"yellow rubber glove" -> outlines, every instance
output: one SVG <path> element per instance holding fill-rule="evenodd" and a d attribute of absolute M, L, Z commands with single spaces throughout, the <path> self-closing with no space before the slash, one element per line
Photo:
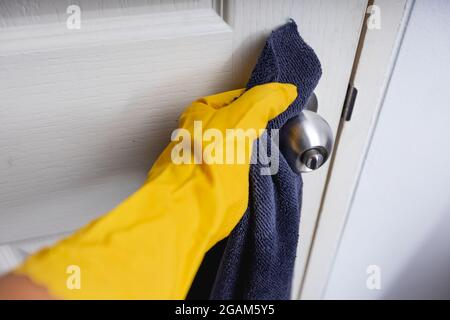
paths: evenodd
<path fill-rule="evenodd" d="M 243 164 L 191 164 L 174 164 L 171 156 L 180 141 L 172 141 L 156 161 L 150 172 L 146 183 L 135 193 L 113 210 L 52 247 L 41 251 L 30 257 L 14 272 L 26 275 L 36 283 L 45 286 L 54 297 L 72 299 L 184 299 L 198 268 L 206 252 L 216 243 L 227 236 L 240 220 L 248 205 L 249 155 Z M 284 111 L 297 96 L 296 86 L 288 84 L 273 83 L 255 87 L 248 91 L 236 90 L 203 98 L 194 102 L 180 117 L 180 126 L 192 134 L 192 148 L 201 144 L 207 146 L 208 142 L 194 130 L 194 121 L 202 121 L 203 131 L 213 128 L 225 135 L 227 129 L 264 129 L 269 121 Z M 70 285 L 79 280 L 80 289 Z M 80 279 L 74 279 L 78 274 Z"/>

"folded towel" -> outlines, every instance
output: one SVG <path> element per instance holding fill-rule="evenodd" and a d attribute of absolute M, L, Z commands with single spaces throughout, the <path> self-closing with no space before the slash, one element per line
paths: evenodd
<path fill-rule="evenodd" d="M 261 175 L 261 169 L 265 166 L 259 162 L 250 167 L 249 201 L 248 209 L 239 223 L 229 237 L 216 277 L 211 295 L 211 299 L 289 299 L 298 239 L 302 193 L 302 181 L 301 176 L 293 172 L 280 152 L 278 173 L 274 175 Z M 291 118 L 301 112 L 307 100 L 311 95 L 321 76 L 321 68 L 319 60 L 314 52 L 299 35 L 295 22 L 291 21 L 273 32 L 268 39 L 249 81 L 247 88 L 270 82 L 292 83 L 298 87 L 298 97 L 286 111 L 269 123 L 267 129 L 279 129 Z M 277 147 L 268 140 L 267 144 L 268 150 Z"/>

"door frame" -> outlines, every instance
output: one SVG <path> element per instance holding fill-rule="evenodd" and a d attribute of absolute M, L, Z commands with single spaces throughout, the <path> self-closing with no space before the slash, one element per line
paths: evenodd
<path fill-rule="evenodd" d="M 317 221 L 313 240 L 306 264 L 306 268 L 297 299 L 322 299 L 325 292 L 334 261 L 352 204 L 353 197 L 357 188 L 360 176 L 378 119 L 396 62 L 398 54 L 415 0 L 375 0 L 369 2 L 366 23 L 378 8 L 381 20 L 381 28 L 369 30 L 366 25 L 361 35 L 357 57 L 352 73 L 352 84 L 359 90 L 354 106 L 354 110 L 350 121 L 341 120 L 336 139 L 336 143 Z"/>

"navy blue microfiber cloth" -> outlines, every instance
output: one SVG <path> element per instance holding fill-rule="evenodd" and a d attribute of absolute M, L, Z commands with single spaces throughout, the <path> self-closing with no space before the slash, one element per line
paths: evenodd
<path fill-rule="evenodd" d="M 260 175 L 263 165 L 259 162 L 250 166 L 249 203 L 244 216 L 230 235 L 219 267 L 211 294 L 211 299 L 289 299 L 298 239 L 302 193 L 302 181 L 301 176 L 293 172 L 280 152 L 278 173 L 274 175 Z M 268 39 L 247 85 L 247 89 L 262 84 L 271 82 L 292 83 L 298 87 L 298 97 L 287 110 L 269 123 L 267 129 L 280 129 L 291 118 L 300 113 L 316 86 L 321 76 L 321 65 L 315 53 L 298 34 L 296 23 L 292 20 L 272 33 Z M 275 148 L 275 144 L 271 145 L 268 140 L 268 149 Z"/>

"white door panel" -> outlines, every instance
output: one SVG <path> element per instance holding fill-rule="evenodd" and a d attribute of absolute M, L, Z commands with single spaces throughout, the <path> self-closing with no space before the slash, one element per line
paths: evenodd
<path fill-rule="evenodd" d="M 104 18 L 90 21 L 79 30 L 67 30 L 62 23 L 5 28 L 0 35 L 0 94 L 1 98 L 0 119 L 0 147 L 2 159 L 0 166 L 0 242 L 10 241 L 72 230 L 110 209 L 134 190 L 142 182 L 151 163 L 169 140 L 171 131 L 176 127 L 178 115 L 189 102 L 197 97 L 222 90 L 229 85 L 231 77 L 230 57 L 232 48 L 232 32 L 228 25 L 211 9 L 198 9 L 129 17 Z"/>
<path fill-rule="evenodd" d="M 5 27 L 55 23 L 65 23 L 68 16 L 67 11 L 68 6 L 74 4 L 79 5 L 82 11 L 82 15 L 83 23 L 92 21 L 101 18 L 122 17 L 140 15 L 152 13 L 156 14 L 170 12 L 176 12 L 195 9 L 210 9 L 212 5 L 212 0 L 79 0 L 75 1 L 71 0 L 5 0 L 0 2 L 0 27 Z"/>

